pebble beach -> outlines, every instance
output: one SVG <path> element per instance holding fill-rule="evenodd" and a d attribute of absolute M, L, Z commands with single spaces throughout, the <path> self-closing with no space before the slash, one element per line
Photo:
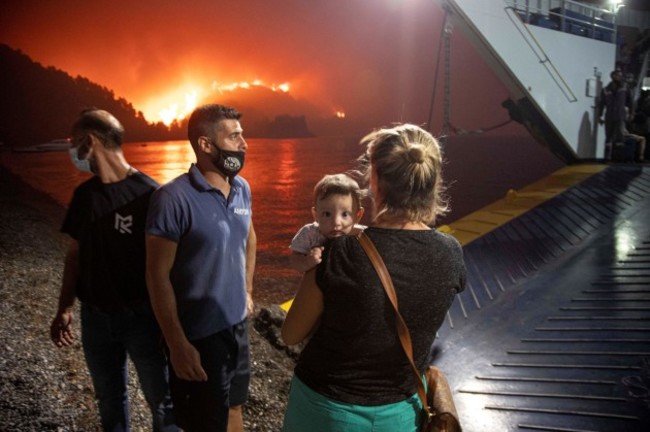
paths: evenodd
<path fill-rule="evenodd" d="M 58 231 L 66 210 L 45 194 L 27 185 L 4 167 L 0 167 L 0 431 L 12 432 L 43 431 L 100 431 L 99 419 L 90 378 L 86 368 L 79 336 L 73 346 L 61 349 L 56 348 L 49 339 L 49 325 L 56 311 L 67 241 L 67 237 Z M 244 422 L 247 431 L 280 431 L 288 389 L 294 363 L 286 348 L 277 341 L 277 326 L 281 321 L 282 313 L 277 306 L 258 304 L 256 314 L 249 322 L 251 329 L 252 378 L 248 403 L 244 406 Z M 131 366 L 129 374 L 129 391 L 132 431 L 151 431 L 150 417 Z M 256 282 L 256 289 L 264 290 L 264 285 L 295 283 L 287 280 L 271 280 L 267 278 Z"/>

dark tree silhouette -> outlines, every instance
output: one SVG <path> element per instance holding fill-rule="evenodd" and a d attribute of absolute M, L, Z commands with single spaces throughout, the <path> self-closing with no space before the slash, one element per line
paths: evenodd
<path fill-rule="evenodd" d="M 53 67 L 45 67 L 33 61 L 27 55 L 0 43 L 0 96 L 0 142 L 17 147 L 36 144 L 68 136 L 72 124 L 82 109 L 89 107 L 96 107 L 108 110 L 122 122 L 126 130 L 126 140 L 134 141 L 183 139 L 186 133 L 177 122 L 168 127 L 161 123 L 153 124 L 147 122 L 142 112 L 135 110 L 132 104 L 123 98 L 115 96 L 113 91 L 92 82 L 84 77 L 78 76 L 74 78 L 64 72 Z"/>
<path fill-rule="evenodd" d="M 65 72 L 53 67 L 45 67 L 31 59 L 26 54 L 0 43 L 0 142 L 13 147 L 33 145 L 68 136 L 73 122 L 84 108 L 95 107 L 107 110 L 122 122 L 126 131 L 125 139 L 130 142 L 141 141 L 176 140 L 186 138 L 187 120 L 175 121 L 168 127 L 161 122 L 149 123 L 141 111 L 137 111 L 129 101 L 114 94 L 113 90 L 99 85 L 82 76 L 73 77 Z M 237 107 L 244 115 L 244 125 L 247 137 L 290 138 L 313 136 L 307 125 L 306 116 L 296 114 L 302 108 L 314 113 L 316 108 L 307 103 L 295 100 L 289 95 L 263 88 L 252 90 L 242 90 L 225 96 L 215 95 L 220 100 L 207 100 L 202 102 L 223 103 Z M 278 114 L 288 112 L 294 115 Z"/>

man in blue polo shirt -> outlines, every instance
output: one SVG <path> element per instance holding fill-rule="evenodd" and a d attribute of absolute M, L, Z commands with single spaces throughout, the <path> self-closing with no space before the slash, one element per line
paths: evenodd
<path fill-rule="evenodd" d="M 247 313 L 252 311 L 252 282 L 255 263 L 256 238 L 252 222 L 251 197 L 250 187 L 245 179 L 237 175 L 243 166 L 247 146 L 239 120 L 242 115 L 233 108 L 220 105 L 204 105 L 194 110 L 188 122 L 188 136 L 197 160 L 186 173 L 159 188 L 152 196 L 147 221 L 147 283 L 152 304 L 170 352 L 170 384 L 177 423 L 186 431 L 243 431 L 241 406 L 246 401 L 250 376 Z"/>

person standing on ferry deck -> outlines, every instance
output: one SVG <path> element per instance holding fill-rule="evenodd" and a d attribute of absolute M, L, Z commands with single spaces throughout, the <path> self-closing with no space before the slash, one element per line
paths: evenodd
<path fill-rule="evenodd" d="M 599 119 L 599 123 L 605 125 L 605 160 L 611 160 L 613 147 L 616 143 L 623 142 L 626 134 L 628 134 L 626 126 L 626 121 L 631 118 L 633 112 L 633 99 L 632 94 L 627 85 L 623 80 L 623 73 L 619 68 L 610 73 L 611 82 L 602 89 L 598 101 L 597 110 Z M 603 112 L 606 114 L 603 119 Z"/>

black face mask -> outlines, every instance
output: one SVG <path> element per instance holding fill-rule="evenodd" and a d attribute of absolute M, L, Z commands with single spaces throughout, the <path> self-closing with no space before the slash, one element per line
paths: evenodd
<path fill-rule="evenodd" d="M 212 162 L 214 166 L 228 177 L 231 178 L 235 176 L 243 169 L 245 157 L 245 151 L 230 151 L 221 149 L 213 143 L 212 144 L 218 153 L 216 157 L 213 157 Z"/>

